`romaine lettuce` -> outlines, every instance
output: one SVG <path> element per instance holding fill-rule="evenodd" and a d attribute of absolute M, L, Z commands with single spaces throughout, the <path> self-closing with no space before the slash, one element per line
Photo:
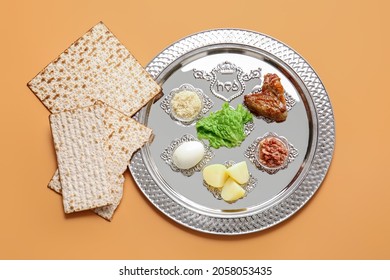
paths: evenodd
<path fill-rule="evenodd" d="M 205 139 L 209 140 L 210 146 L 217 149 L 223 146 L 230 148 L 238 146 L 245 140 L 246 136 L 244 132 L 244 125 L 248 122 L 253 120 L 252 114 L 240 104 L 234 109 L 229 106 L 229 103 L 225 102 L 223 105 L 221 110 L 210 113 L 210 115 L 199 120 L 196 125 L 198 139 Z"/>

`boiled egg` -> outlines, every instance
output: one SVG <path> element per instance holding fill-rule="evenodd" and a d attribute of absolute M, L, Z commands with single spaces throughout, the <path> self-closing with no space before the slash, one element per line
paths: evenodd
<path fill-rule="evenodd" d="M 205 154 L 205 150 L 204 146 L 201 142 L 197 141 L 188 141 L 190 142 L 185 142 L 178 146 L 173 153 L 172 158 L 174 164 L 180 169 L 189 169 L 193 167 L 199 163 L 203 158 Z"/>

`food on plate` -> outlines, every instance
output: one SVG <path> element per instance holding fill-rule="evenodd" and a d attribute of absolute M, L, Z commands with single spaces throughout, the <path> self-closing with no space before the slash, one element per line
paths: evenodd
<path fill-rule="evenodd" d="M 111 220 L 115 211 L 119 204 L 122 198 L 124 178 L 123 174 L 133 153 L 149 141 L 152 135 L 151 129 L 144 126 L 133 119 L 108 106 L 101 102 L 97 102 L 94 106 L 72 110 L 62 113 L 51 115 L 50 119 L 52 128 L 58 160 L 59 168 L 55 173 L 48 186 L 55 191 L 63 194 L 63 198 L 66 210 L 72 208 L 76 211 L 78 207 L 72 205 L 79 199 L 81 200 L 82 195 L 86 195 L 95 188 L 94 180 L 103 174 L 109 173 L 109 180 L 108 190 L 111 197 L 109 201 L 109 205 L 94 208 L 93 211 L 107 220 Z M 78 156 L 86 158 L 94 156 L 97 153 L 91 153 L 90 145 L 103 145 L 104 155 L 95 161 L 85 162 L 82 170 L 74 169 L 68 169 L 64 172 L 64 166 L 81 166 L 82 162 L 78 160 Z M 92 140 L 89 133 L 94 133 L 101 138 Z M 94 196 L 89 196 L 84 198 L 86 203 L 91 202 Z M 74 188 L 78 196 L 69 193 L 69 188 Z M 77 125 L 78 122 L 80 124 L 74 132 L 71 132 L 72 127 Z M 88 148 L 88 153 L 78 154 Z M 105 166 L 97 163 L 104 161 Z M 62 125 L 63 120 L 67 120 L 63 127 Z M 69 180 L 76 177 L 75 182 Z M 72 147 L 78 147 L 74 151 Z M 72 133 L 72 137 L 67 134 Z M 78 135 L 82 138 L 74 137 Z M 70 182 L 73 186 L 68 186 Z M 65 142 L 68 148 L 65 147 Z"/>
<path fill-rule="evenodd" d="M 198 94 L 192 91 L 185 90 L 175 93 L 171 100 L 171 108 L 173 116 L 179 120 L 190 121 L 195 119 L 199 114 L 202 108 L 202 101 Z"/>
<path fill-rule="evenodd" d="M 199 139 L 205 139 L 209 140 L 210 146 L 217 149 L 223 146 L 230 148 L 238 146 L 244 141 L 246 137 L 244 129 L 245 124 L 253 120 L 253 118 L 249 111 L 244 108 L 240 103 L 236 109 L 230 107 L 226 101 L 223 105 L 221 110 L 210 113 L 210 115 L 199 120 L 196 124 L 197 135 Z"/>
<path fill-rule="evenodd" d="M 280 140 L 275 137 L 268 137 L 264 139 L 259 143 L 259 160 L 261 164 L 267 167 L 272 168 L 276 168 L 280 166 L 287 160 L 288 156 L 288 147 Z"/>
<path fill-rule="evenodd" d="M 284 93 L 284 89 L 277 74 L 271 74 L 269 73 L 264 76 L 264 80 L 262 88 L 260 92 L 256 93 L 252 93 L 244 96 L 244 103 L 252 113 L 258 116 L 263 116 L 268 118 L 277 122 L 281 122 L 286 120 L 287 116 L 287 112 L 286 101 Z"/>
<path fill-rule="evenodd" d="M 250 177 L 246 162 L 242 161 L 234 164 L 228 168 L 224 165 L 220 164 L 213 164 L 205 167 L 203 171 L 203 178 L 206 184 L 210 187 L 216 188 L 220 193 L 220 197 L 224 200 L 228 202 L 232 202 L 241 198 L 247 193 L 244 188 L 248 184 Z"/>
<path fill-rule="evenodd" d="M 241 198 L 245 195 L 246 191 L 232 178 L 228 178 L 225 183 L 223 187 L 221 192 L 221 196 L 223 199 L 224 200 L 228 202 L 232 202 L 237 200 Z"/>
<path fill-rule="evenodd" d="M 174 172 L 178 172 L 187 177 L 191 177 L 195 172 L 201 172 L 203 168 L 214 156 L 214 152 L 210 148 L 210 147 L 201 141 L 200 141 L 194 136 L 190 134 L 185 134 L 179 138 L 173 139 L 168 147 L 166 147 L 160 155 L 160 157 Z"/>
<path fill-rule="evenodd" d="M 242 161 L 233 165 L 227 169 L 227 174 L 237 182 L 237 183 L 242 184 L 246 184 L 248 181 L 250 177 L 246 161 Z"/>
<path fill-rule="evenodd" d="M 203 170 L 203 178 L 208 185 L 217 188 L 222 188 L 224 184 L 228 177 L 227 170 L 226 166 L 225 166 L 221 164 L 214 164 L 206 166 Z"/>
<path fill-rule="evenodd" d="M 98 99 L 126 115 L 131 116 L 141 108 L 150 100 L 160 93 L 161 88 L 125 47 L 101 21 L 75 42 L 28 83 L 28 86 L 52 114 L 79 107 L 92 106 Z"/>
<path fill-rule="evenodd" d="M 201 142 L 197 141 L 190 141 L 188 142 L 184 142 L 179 146 L 177 147 L 173 153 L 172 158 L 173 162 L 178 168 L 183 169 L 189 169 L 197 165 L 203 158 L 205 154 L 205 150 L 204 146 Z"/>

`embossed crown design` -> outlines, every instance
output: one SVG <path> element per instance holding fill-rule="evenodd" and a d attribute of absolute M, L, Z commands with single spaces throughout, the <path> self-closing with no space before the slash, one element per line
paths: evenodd
<path fill-rule="evenodd" d="M 231 74 L 235 72 L 237 68 L 238 67 L 230 62 L 226 61 L 217 66 L 217 68 L 221 74 Z"/>
<path fill-rule="evenodd" d="M 229 102 L 243 94 L 246 86 L 245 82 L 249 81 L 256 78 L 260 80 L 261 72 L 261 68 L 251 70 L 249 74 L 244 73 L 242 69 L 231 62 L 226 61 L 219 64 L 209 72 L 202 70 L 193 69 L 193 74 L 196 79 L 203 79 L 210 82 L 210 90 L 216 97 L 225 101 Z M 221 79 L 221 75 L 226 75 L 224 74 L 229 74 L 229 76 Z"/>

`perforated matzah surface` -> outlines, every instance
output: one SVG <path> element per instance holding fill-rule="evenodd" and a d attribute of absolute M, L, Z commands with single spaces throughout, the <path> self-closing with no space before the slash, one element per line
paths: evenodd
<path fill-rule="evenodd" d="M 68 213 L 85 210 L 107 205 L 112 202 L 112 195 L 110 191 L 110 175 L 107 162 L 108 152 L 105 142 L 107 138 L 103 117 L 104 109 L 103 105 L 96 105 L 90 107 L 72 110 L 50 115 L 50 121 L 57 159 L 62 190 L 64 209 L 65 213 Z"/>
<path fill-rule="evenodd" d="M 103 123 L 106 130 L 107 142 L 106 140 L 108 152 L 107 161 L 109 164 L 109 170 L 113 177 L 110 181 L 112 182 L 111 189 L 113 200 L 111 205 L 94 209 L 95 212 L 106 219 L 111 220 L 115 210 L 119 204 L 122 197 L 124 177 L 122 175 L 126 169 L 132 155 L 135 151 L 141 147 L 150 139 L 152 132 L 150 129 L 130 118 L 124 115 L 118 111 L 108 106 L 102 105 L 104 107 L 103 116 Z M 57 170 L 49 184 L 49 187 L 57 192 L 61 193 L 61 185 L 60 178 Z"/>
<path fill-rule="evenodd" d="M 132 115 L 161 91 L 160 87 L 150 76 L 131 54 L 108 29 L 101 21 L 75 42 L 28 83 L 28 86 L 33 92 L 52 113 L 56 113 L 71 109 L 93 105 L 97 99 L 129 116 Z"/>

